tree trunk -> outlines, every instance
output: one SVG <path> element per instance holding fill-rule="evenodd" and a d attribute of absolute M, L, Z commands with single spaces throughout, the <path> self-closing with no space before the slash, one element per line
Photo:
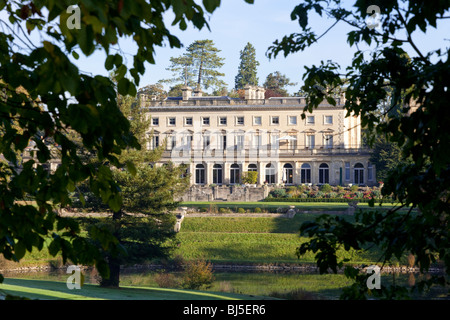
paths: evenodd
<path fill-rule="evenodd" d="M 109 274 L 110 272 L 109 278 L 102 278 L 100 284 L 101 287 L 109 287 L 118 288 L 120 280 L 120 271 L 121 261 L 120 257 L 114 255 L 108 252 L 107 257 L 108 264 L 109 270 Z M 115 225 L 115 230 L 114 235 L 120 243 L 121 240 L 119 231 L 121 224 L 121 220 L 123 213 L 121 209 L 117 212 L 113 212 L 113 222 Z"/>

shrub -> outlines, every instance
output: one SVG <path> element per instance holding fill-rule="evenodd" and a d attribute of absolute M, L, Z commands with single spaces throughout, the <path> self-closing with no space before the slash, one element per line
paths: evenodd
<path fill-rule="evenodd" d="M 359 185 L 353 185 L 350 187 L 350 191 L 355 192 L 357 191 L 359 187 L 357 186 Z"/>
<path fill-rule="evenodd" d="M 255 214 L 256 213 L 261 213 L 262 212 L 261 208 L 257 207 L 254 209 Z"/>
<path fill-rule="evenodd" d="M 212 268 L 211 264 L 205 261 L 201 260 L 194 260 L 196 261 L 191 261 L 186 264 L 181 285 L 183 288 L 188 289 L 198 290 L 203 287 L 207 288 L 211 287 L 212 283 L 215 279 Z"/>
<path fill-rule="evenodd" d="M 221 207 L 220 209 L 219 207 L 219 213 L 229 213 L 230 211 L 230 209 L 229 208 L 225 208 Z"/>
<path fill-rule="evenodd" d="M 245 184 L 256 184 L 258 179 L 258 172 L 254 171 L 250 171 L 248 172 L 244 172 L 242 176 L 242 182 Z"/>
<path fill-rule="evenodd" d="M 245 213 L 246 212 L 244 208 L 238 208 L 237 212 L 240 213 Z"/>
<path fill-rule="evenodd" d="M 328 193 L 332 191 L 332 187 L 328 184 L 325 184 L 320 187 L 320 191 L 325 192 L 323 193 Z"/>
<path fill-rule="evenodd" d="M 340 193 L 344 193 L 345 192 L 345 188 L 341 186 L 337 186 L 337 192 Z"/>
<path fill-rule="evenodd" d="M 285 198 L 286 196 L 286 190 L 284 189 L 276 189 L 272 191 L 271 190 L 271 195 L 275 198 Z"/>
<path fill-rule="evenodd" d="M 154 278 L 156 283 L 157 283 L 160 288 L 179 288 L 180 286 L 180 281 L 173 274 L 162 272 L 164 273 L 158 273 Z"/>

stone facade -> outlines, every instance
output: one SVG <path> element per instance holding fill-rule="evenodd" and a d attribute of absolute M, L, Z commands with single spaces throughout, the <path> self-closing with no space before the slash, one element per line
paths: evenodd
<path fill-rule="evenodd" d="M 169 161 L 188 166 L 192 186 L 229 186 L 243 184 L 243 174 L 248 171 L 257 171 L 257 185 L 294 185 L 303 184 L 318 185 L 327 183 L 333 185 L 345 185 L 356 184 L 364 186 L 376 185 L 375 167 L 369 163 L 370 150 L 362 147 L 360 118 L 355 116 L 347 116 L 343 98 L 338 98 L 336 107 L 325 102 L 311 113 L 306 113 L 303 119 L 302 114 L 306 104 L 305 97 L 285 97 L 264 99 L 264 88 L 247 85 L 244 99 L 203 96 L 188 87 L 184 87 L 182 98 L 168 98 L 162 101 L 151 100 L 144 95 L 140 97 L 141 107 L 145 107 L 152 122 L 148 133 L 152 138 L 147 148 L 164 146 L 165 150 L 161 160 L 154 165 L 161 165 Z M 191 188 L 187 196 L 191 199 L 249 199 L 261 197 L 251 194 L 257 191 L 247 191 L 249 195 L 233 193 L 229 194 L 229 188 L 219 188 L 216 196 L 205 194 L 203 188 Z"/>

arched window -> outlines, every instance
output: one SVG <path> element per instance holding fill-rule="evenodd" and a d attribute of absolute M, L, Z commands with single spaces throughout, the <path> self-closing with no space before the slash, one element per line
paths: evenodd
<path fill-rule="evenodd" d="M 249 164 L 248 167 L 248 171 L 257 171 L 257 165 L 255 164 Z"/>
<path fill-rule="evenodd" d="M 205 184 L 205 168 L 203 164 L 198 164 L 196 165 L 195 174 L 195 183 L 198 184 Z"/>
<path fill-rule="evenodd" d="M 268 183 L 274 183 L 276 182 L 275 175 L 275 168 L 273 164 L 270 163 L 266 165 L 265 172 L 265 181 Z"/>
<path fill-rule="evenodd" d="M 301 165 L 301 183 L 311 183 L 311 167 L 309 164 L 305 163 Z"/>
<path fill-rule="evenodd" d="M 363 164 L 359 163 L 356 163 L 354 167 L 354 183 L 357 184 L 364 184 L 364 168 Z"/>
<path fill-rule="evenodd" d="M 213 183 L 216 184 L 222 184 L 223 182 L 223 170 L 222 165 L 218 164 L 215 164 L 213 167 Z"/>
<path fill-rule="evenodd" d="M 325 184 L 329 183 L 329 167 L 327 164 L 323 163 L 319 166 L 319 184 Z"/>
<path fill-rule="evenodd" d="M 293 167 L 291 164 L 287 163 L 283 166 L 283 175 L 282 179 L 285 184 L 293 184 Z"/>
<path fill-rule="evenodd" d="M 240 168 L 238 164 L 232 164 L 230 170 L 230 184 L 236 184 L 240 182 Z"/>

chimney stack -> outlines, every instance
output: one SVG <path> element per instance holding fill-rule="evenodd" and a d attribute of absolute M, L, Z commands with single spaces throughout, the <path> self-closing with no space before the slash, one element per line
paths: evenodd
<path fill-rule="evenodd" d="M 191 98 L 192 94 L 192 88 L 188 87 L 190 86 L 185 86 L 181 88 L 182 92 L 182 100 L 189 100 Z"/>

